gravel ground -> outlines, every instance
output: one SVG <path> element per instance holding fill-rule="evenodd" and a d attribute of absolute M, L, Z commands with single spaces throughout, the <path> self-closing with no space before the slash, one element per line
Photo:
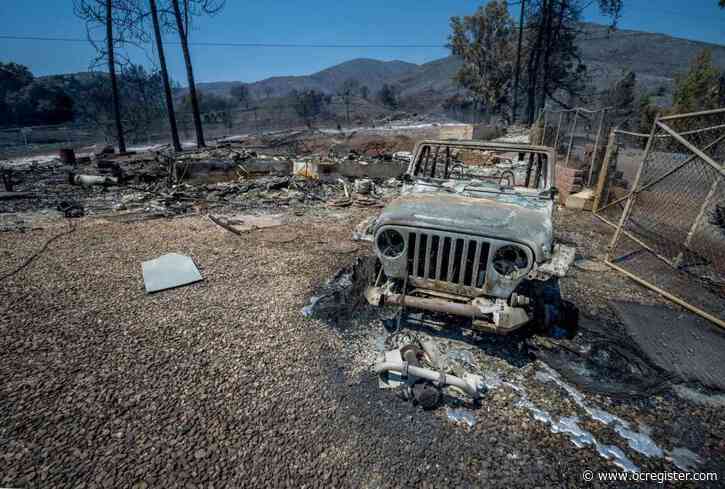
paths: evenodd
<path fill-rule="evenodd" d="M 471 430 L 449 423 L 443 409 L 426 413 L 388 391 L 378 389 L 377 380 L 366 368 L 383 329 L 363 311 L 357 321 L 334 326 L 301 316 L 300 310 L 318 285 L 352 260 L 353 254 L 330 252 L 331 244 L 348 242 L 352 228 L 371 210 L 347 209 L 333 213 L 321 209 L 290 218 L 291 225 L 234 236 L 202 217 L 120 224 L 85 219 L 74 232 L 56 239 L 30 266 L 0 284 L 0 487 L 510 487 L 611 486 L 607 483 L 583 484 L 582 470 L 619 471 L 590 448 L 577 449 L 567 437 L 534 420 L 529 411 L 515 403 L 519 395 L 511 388 L 493 388 L 475 411 L 478 422 Z M 646 424 L 663 448 L 687 446 L 705 460 L 699 470 L 723 470 L 725 424 L 720 410 L 697 405 L 667 395 L 633 403 L 617 403 L 598 398 L 590 400 L 635 424 Z M 475 339 L 482 367 L 526 389 L 529 398 L 553 414 L 568 415 L 581 410 L 563 390 L 534 379 L 543 366 L 524 355 L 521 337 Z M 615 297 L 656 303 L 658 299 L 614 273 L 576 271 L 561 283 L 564 294 L 588 313 L 610 316 L 605 300 Z M 144 294 L 140 263 L 171 251 L 192 256 L 206 280 L 196 284 L 151 295 Z M 65 224 L 26 233 L 5 233 L 0 241 L 0 276 L 14 269 L 52 236 L 68 229 Z M 604 249 L 594 244 L 603 231 L 583 215 L 563 214 L 561 238 L 578 243 L 584 255 L 597 256 Z M 628 449 L 627 453 L 643 470 L 672 471 L 674 466 L 663 458 L 646 458 Z M 612 431 L 586 424 L 600 439 L 625 447 Z M 295 241 L 279 243 L 279 233 L 294 235 Z"/>

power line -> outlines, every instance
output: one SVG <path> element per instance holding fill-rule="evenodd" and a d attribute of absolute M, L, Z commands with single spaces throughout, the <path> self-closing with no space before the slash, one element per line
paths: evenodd
<path fill-rule="evenodd" d="M 373 44 L 355 43 L 345 44 L 323 43 L 300 44 L 290 43 L 270 43 L 248 42 L 206 42 L 199 41 L 195 42 L 189 42 L 190 45 L 217 47 L 259 47 L 282 48 L 446 48 L 446 45 L 432 44 Z M 13 40 L 38 41 L 61 42 L 88 42 L 88 38 L 64 38 L 52 37 L 0 35 L 0 39 Z M 168 44 L 181 44 L 177 41 L 164 41 Z M 103 42 L 100 40 L 95 40 L 95 42 Z"/>
<path fill-rule="evenodd" d="M 189 43 L 189 45 L 212 47 L 244 47 L 267 48 L 358 48 L 404 49 L 425 48 L 436 48 L 447 49 L 448 45 L 436 44 L 373 44 L 355 43 L 345 44 L 323 43 L 300 44 L 290 43 L 269 43 L 247 42 L 208 42 L 198 41 Z M 89 42 L 88 38 L 71 38 L 28 36 L 0 35 L 0 39 L 13 40 L 55 42 Z M 615 37 L 646 36 L 657 34 L 646 32 L 622 32 L 616 29 L 609 33 L 590 36 L 583 35 L 579 40 L 584 41 L 603 40 Z M 166 44 L 179 45 L 179 41 L 165 41 Z M 102 42 L 102 40 L 94 40 L 94 42 Z"/>

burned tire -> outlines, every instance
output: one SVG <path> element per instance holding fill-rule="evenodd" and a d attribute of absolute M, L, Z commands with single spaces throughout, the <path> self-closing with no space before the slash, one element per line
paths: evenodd
<path fill-rule="evenodd" d="M 575 334 L 578 321 L 578 310 L 573 303 L 562 299 L 558 278 L 552 278 L 544 282 L 531 282 L 527 283 L 528 288 L 525 292 L 533 301 L 533 307 L 534 327 L 535 331 L 542 334 L 571 337 Z"/>

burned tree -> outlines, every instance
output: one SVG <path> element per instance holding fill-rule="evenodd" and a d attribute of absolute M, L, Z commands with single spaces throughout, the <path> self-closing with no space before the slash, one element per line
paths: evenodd
<path fill-rule="evenodd" d="M 397 109 L 399 104 L 398 99 L 398 91 L 395 85 L 384 84 L 381 88 L 378 93 L 378 98 L 381 103 L 385 106 L 391 109 Z"/>
<path fill-rule="evenodd" d="M 192 15 L 204 13 L 212 15 L 219 12 L 223 8 L 224 0 L 186 0 L 182 11 L 179 0 L 171 0 L 171 5 L 177 33 L 178 33 L 182 49 L 185 65 L 193 118 L 197 142 L 197 147 L 205 147 L 202 123 L 199 107 L 188 41 L 190 19 Z"/>
<path fill-rule="evenodd" d="M 126 128 L 126 133 L 136 141 L 140 141 L 147 138 L 153 127 L 163 119 L 164 109 L 162 73 L 146 70 L 142 65 L 130 64 L 123 68 L 119 78 L 120 92 L 124 102 L 122 113 Z"/>
<path fill-rule="evenodd" d="M 156 0 L 149 0 L 150 13 L 152 20 L 155 40 L 159 61 L 161 77 L 162 77 L 166 108 L 173 146 L 175 151 L 181 151 L 182 149 L 179 138 L 173 101 L 171 86 L 167 68 L 163 44 L 161 34 L 161 28 Z"/>
<path fill-rule="evenodd" d="M 251 94 L 249 89 L 247 85 L 242 83 L 231 88 L 229 92 L 231 96 L 239 102 L 239 104 L 244 106 L 248 110 L 251 99 Z"/>
<path fill-rule="evenodd" d="M 114 50 L 113 41 L 113 15 L 112 0 L 106 0 L 106 36 L 107 56 L 109 73 L 111 81 L 113 100 L 114 115 L 116 127 L 119 152 L 122 153 L 126 151 L 125 141 L 121 119 L 118 86 L 115 68 Z"/>
<path fill-rule="evenodd" d="M 582 62 L 579 50 L 575 42 L 577 37 L 583 33 L 580 21 L 582 12 L 590 3 L 580 0 L 536 0 L 529 3 L 524 30 L 526 67 L 525 76 L 527 107 L 527 122 L 533 123 L 537 110 L 544 107 L 548 98 L 562 106 L 569 106 L 559 94 L 572 98 L 579 96 L 584 89 L 587 72 L 586 67 Z M 611 18 L 613 28 L 622 9 L 623 0 L 596 0 L 601 13 Z"/>
<path fill-rule="evenodd" d="M 610 117 L 615 121 L 620 128 L 625 129 L 629 128 L 636 112 L 636 75 L 633 71 L 629 71 L 619 80 L 611 85 L 609 89 L 602 94 L 601 103 L 602 107 L 609 108 Z"/>
<path fill-rule="evenodd" d="M 121 106 L 121 117 L 123 124 L 123 132 L 126 142 L 147 140 L 152 129 L 163 119 L 165 111 L 164 106 L 162 82 L 160 73 L 147 70 L 143 66 L 130 63 L 123 66 L 117 75 L 117 82 L 119 97 L 123 102 Z M 114 113 L 112 103 L 112 89 L 109 77 L 104 74 L 90 77 L 74 83 L 73 93 L 82 93 L 82 97 L 77 97 L 73 110 L 77 122 L 92 125 L 100 130 L 108 142 L 115 139 L 115 130 Z"/>
<path fill-rule="evenodd" d="M 74 10 L 76 15 L 86 22 L 88 39 L 95 48 L 98 55 L 93 65 L 104 59 L 106 60 L 110 79 L 116 138 L 119 152 L 126 152 L 126 147 L 123 126 L 121 116 L 121 106 L 116 68 L 117 68 L 117 49 L 129 42 L 129 34 L 138 21 L 137 10 L 125 0 L 74 0 Z M 94 29 L 102 26 L 105 31 L 105 46 L 97 44 L 93 39 L 92 33 Z"/>
<path fill-rule="evenodd" d="M 307 90 L 301 91 L 293 90 L 290 95 L 292 99 L 292 106 L 299 117 L 303 119 L 307 127 L 311 128 L 314 120 L 318 116 L 322 113 L 326 98 L 323 93 L 315 90 Z"/>
<path fill-rule="evenodd" d="M 350 108 L 353 98 L 358 90 L 360 86 L 359 80 L 354 79 L 347 79 L 339 88 L 337 94 L 342 100 L 345 106 L 346 110 L 346 121 L 349 126 L 350 123 Z"/>

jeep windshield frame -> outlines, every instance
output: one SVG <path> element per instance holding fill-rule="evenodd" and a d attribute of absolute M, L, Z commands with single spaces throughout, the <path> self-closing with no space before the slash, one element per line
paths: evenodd
<path fill-rule="evenodd" d="M 452 188 L 498 193 L 515 193 L 529 197 L 551 197 L 554 179 L 555 154 L 553 148 L 548 147 L 516 143 L 503 143 L 482 141 L 425 140 L 419 142 L 415 147 L 412 160 L 406 173 L 409 180 L 428 183 L 445 189 Z M 464 157 L 473 157 L 474 163 L 464 161 Z"/>

